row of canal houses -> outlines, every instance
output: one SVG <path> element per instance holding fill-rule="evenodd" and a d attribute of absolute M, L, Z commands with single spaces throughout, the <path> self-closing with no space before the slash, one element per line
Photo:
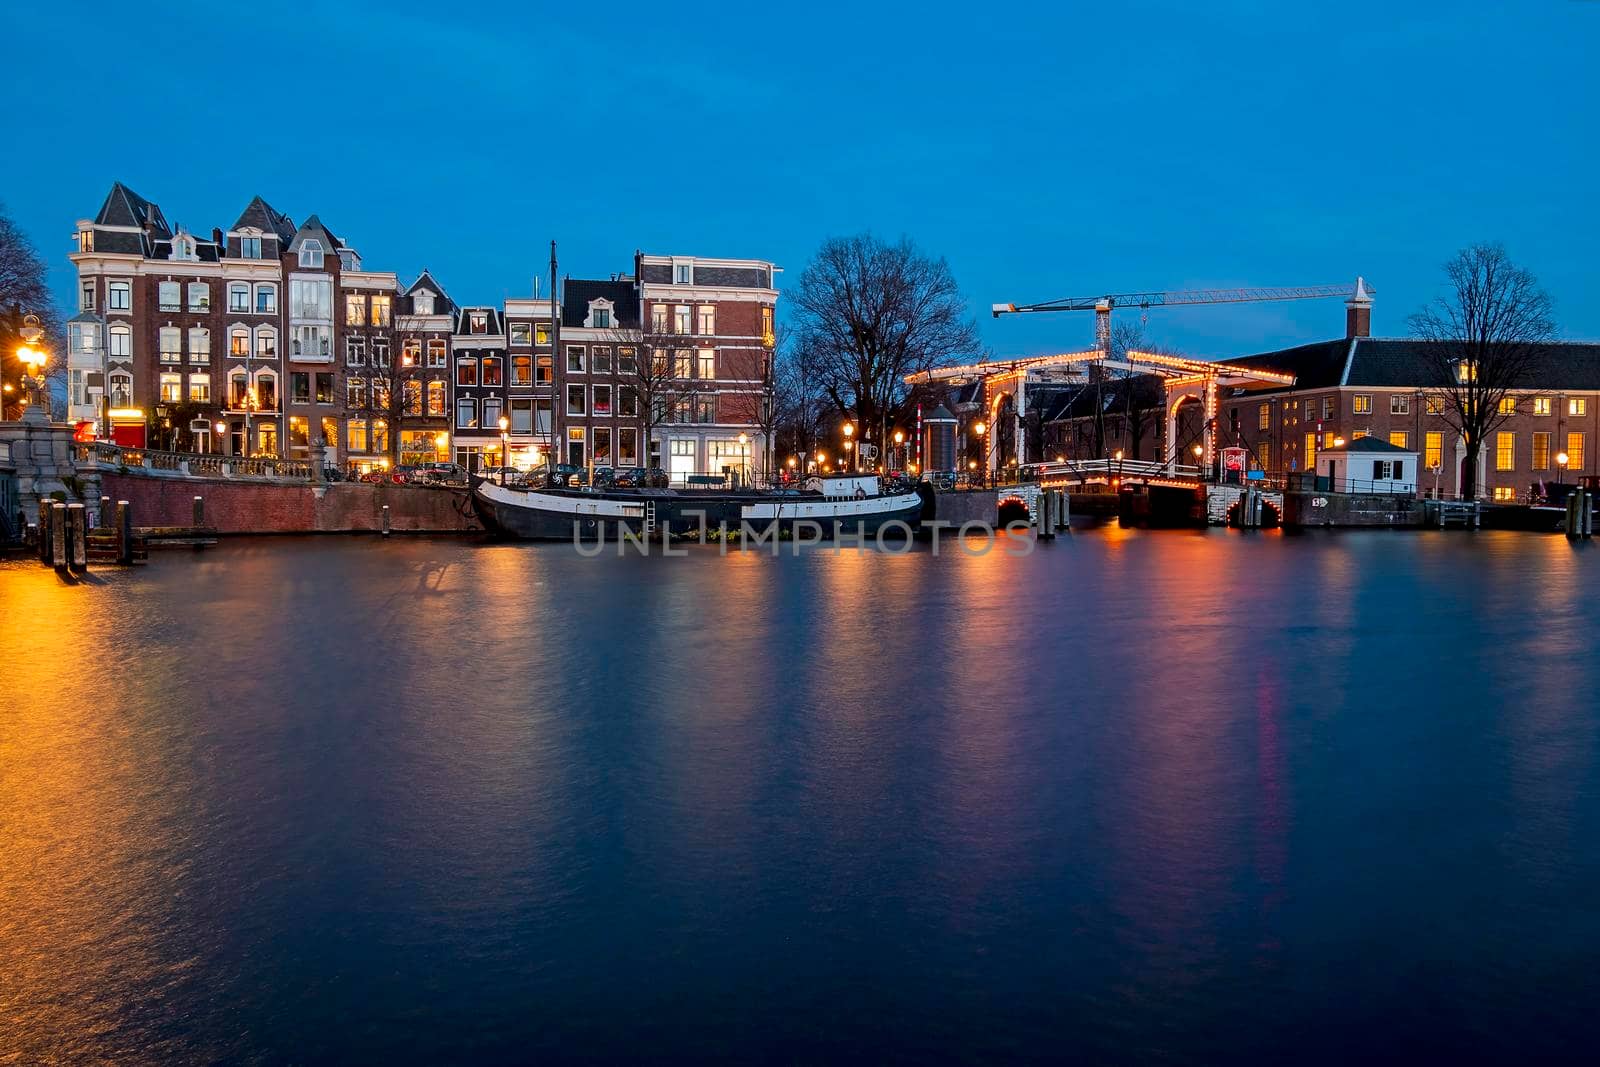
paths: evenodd
<path fill-rule="evenodd" d="M 660 466 L 676 477 L 750 466 L 764 451 L 761 412 L 771 380 L 777 269 L 770 261 L 635 253 L 631 271 L 596 280 L 566 279 L 557 304 L 546 293 L 494 304 L 459 303 L 427 269 L 407 284 L 395 272 L 367 269 L 357 249 L 314 214 L 297 223 L 257 195 L 228 229 L 198 233 L 170 224 L 160 206 L 117 182 L 94 217 L 79 221 L 72 260 L 78 272 L 77 310 L 69 321 L 68 413 L 83 435 L 137 447 L 322 461 L 326 466 L 364 470 L 385 464 L 455 461 L 470 468 L 544 463 Z M 646 419 L 640 393 L 657 396 L 664 414 Z M 669 390 L 647 368 L 670 367 Z"/>

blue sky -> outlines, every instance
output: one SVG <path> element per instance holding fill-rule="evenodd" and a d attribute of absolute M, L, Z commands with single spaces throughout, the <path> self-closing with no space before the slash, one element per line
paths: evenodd
<path fill-rule="evenodd" d="M 632 250 L 772 258 L 792 283 L 824 237 L 870 229 L 946 256 L 975 311 L 985 344 L 1001 355 L 1087 347 L 1091 314 L 989 318 L 990 303 L 1152 289 L 1330 283 L 1365 275 L 1377 290 L 1374 333 L 1403 334 L 1406 316 L 1436 290 L 1442 260 L 1472 240 L 1498 239 L 1552 291 L 1565 336 L 1600 339 L 1600 216 L 1595 207 L 1600 3 L 1344 5 L 1249 4 L 1019 5 L 601 5 L 348 4 L 237 8 L 178 0 L 149 8 L 60 2 L 5 13 L 11 86 L 30 86 L 34 160 L 9 166 L 0 197 L 50 260 L 63 302 L 71 297 L 70 231 L 120 179 L 194 231 L 228 226 L 255 192 L 297 220 L 316 212 L 376 269 L 432 270 L 459 302 L 486 302 L 528 293 L 553 237 L 561 242 L 563 274 L 594 277 L 630 268 Z M 1148 336 L 1199 356 L 1224 356 L 1339 335 L 1344 320 L 1338 301 L 1151 311 Z"/>

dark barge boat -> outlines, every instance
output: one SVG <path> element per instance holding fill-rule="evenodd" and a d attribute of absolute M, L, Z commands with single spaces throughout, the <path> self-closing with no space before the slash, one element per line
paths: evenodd
<path fill-rule="evenodd" d="M 799 526 L 804 537 L 830 539 L 841 533 L 871 536 L 890 523 L 900 523 L 914 534 L 928 504 L 931 513 L 932 490 L 924 484 L 886 492 L 874 474 L 811 478 L 803 490 L 631 489 L 589 489 L 518 486 L 484 480 L 473 485 L 472 503 L 487 529 L 500 536 L 528 540 L 620 539 L 625 532 L 632 537 L 699 536 L 703 531 L 738 530 L 746 526 L 763 538 L 775 529 L 783 536 L 793 535 Z"/>

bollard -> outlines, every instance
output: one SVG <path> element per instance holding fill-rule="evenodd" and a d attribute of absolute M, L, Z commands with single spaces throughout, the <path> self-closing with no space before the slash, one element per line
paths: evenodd
<path fill-rule="evenodd" d="M 53 511 L 53 501 L 47 500 L 42 500 L 39 505 L 38 518 L 38 542 L 37 547 L 40 561 L 48 565 L 52 562 L 51 555 L 52 541 L 50 523 Z"/>
<path fill-rule="evenodd" d="M 193 527 L 197 529 L 204 526 L 204 498 L 199 495 L 193 496 Z"/>
<path fill-rule="evenodd" d="M 383 505 L 381 509 L 381 530 L 382 536 L 387 537 L 390 533 L 391 526 L 390 505 Z"/>
<path fill-rule="evenodd" d="M 115 522 L 117 542 L 117 559 L 120 564 L 131 565 L 133 561 L 132 519 L 130 502 L 120 499 L 116 505 L 116 517 Z"/>
<path fill-rule="evenodd" d="M 67 565 L 72 570 L 81 573 L 87 569 L 87 538 L 88 513 L 83 503 L 73 503 L 67 506 L 67 529 L 68 551 Z"/>
<path fill-rule="evenodd" d="M 110 526 L 114 519 L 113 501 L 109 496 L 101 495 L 99 505 L 99 512 L 96 525 L 100 527 Z"/>
<path fill-rule="evenodd" d="M 66 506 L 60 502 L 56 502 L 52 510 L 51 529 L 52 539 L 52 564 L 58 569 L 64 569 L 69 563 L 66 514 Z"/>
<path fill-rule="evenodd" d="M 1054 520 L 1055 502 L 1055 494 L 1049 490 L 1043 490 L 1040 495 L 1040 508 L 1038 519 L 1036 536 L 1038 540 L 1052 540 L 1055 536 Z"/>

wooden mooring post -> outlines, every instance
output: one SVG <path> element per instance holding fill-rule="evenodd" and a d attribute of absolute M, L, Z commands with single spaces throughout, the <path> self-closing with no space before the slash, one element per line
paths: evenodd
<path fill-rule="evenodd" d="M 59 569 L 65 568 L 68 563 L 68 547 L 66 505 L 58 501 L 52 505 L 51 530 L 51 564 Z"/>
<path fill-rule="evenodd" d="M 133 561 L 132 509 L 129 501 L 119 500 L 116 505 L 115 523 L 117 560 L 120 564 L 131 565 Z"/>
<path fill-rule="evenodd" d="M 67 553 L 65 564 L 70 570 L 81 573 L 87 569 L 87 539 L 88 515 L 85 506 L 81 503 L 71 503 L 66 507 Z"/>
<path fill-rule="evenodd" d="M 99 503 L 99 510 L 96 523 L 96 527 L 107 527 L 112 524 L 114 517 L 114 511 L 113 502 L 111 496 L 101 495 Z"/>
<path fill-rule="evenodd" d="M 203 496 L 197 495 L 193 497 L 193 518 L 192 525 L 197 531 L 204 526 L 204 500 Z"/>
<path fill-rule="evenodd" d="M 1593 534 L 1593 493 L 1586 487 L 1579 487 L 1567 497 L 1565 521 L 1566 537 L 1573 539 L 1590 539 Z"/>
<path fill-rule="evenodd" d="M 390 534 L 391 528 L 391 519 L 390 506 L 386 504 L 381 506 L 381 535 L 387 538 Z"/>

